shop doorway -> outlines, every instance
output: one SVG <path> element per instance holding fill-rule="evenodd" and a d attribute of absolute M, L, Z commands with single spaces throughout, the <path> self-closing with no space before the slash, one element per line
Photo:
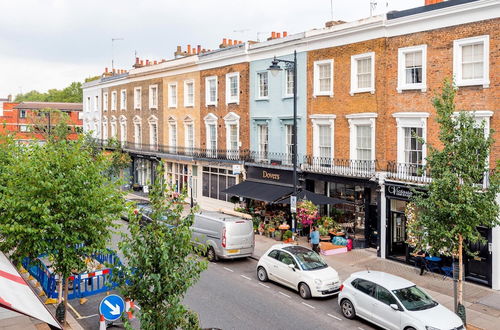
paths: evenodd
<path fill-rule="evenodd" d="M 465 275 L 467 280 L 490 286 L 492 285 L 492 262 L 490 245 L 492 240 L 492 233 L 491 229 L 483 227 L 479 227 L 478 230 L 486 241 L 485 242 L 469 243 L 468 246 L 471 252 L 478 253 L 474 256 L 467 256 L 465 262 Z"/>
<path fill-rule="evenodd" d="M 389 251 L 391 256 L 401 259 L 406 259 L 406 246 L 407 248 L 406 239 L 406 219 L 404 213 L 396 212 L 391 212 L 391 221 L 390 230 L 391 234 L 390 247 Z"/>
<path fill-rule="evenodd" d="M 369 205 L 368 210 L 368 215 L 366 218 L 366 228 L 367 246 L 371 248 L 375 248 L 376 249 L 378 245 L 378 218 L 377 205 Z"/>

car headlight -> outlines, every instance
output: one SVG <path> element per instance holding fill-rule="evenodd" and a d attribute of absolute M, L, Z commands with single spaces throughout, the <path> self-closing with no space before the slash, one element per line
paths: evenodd
<path fill-rule="evenodd" d="M 322 281 L 319 279 L 315 279 L 314 281 L 317 286 L 318 284 L 318 286 L 322 284 Z"/>
<path fill-rule="evenodd" d="M 425 326 L 426 330 L 442 330 L 440 329 L 435 327 L 429 326 Z"/>

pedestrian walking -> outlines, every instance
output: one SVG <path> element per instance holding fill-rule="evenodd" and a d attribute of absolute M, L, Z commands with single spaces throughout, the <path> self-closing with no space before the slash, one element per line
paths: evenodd
<path fill-rule="evenodd" d="M 414 256 L 416 261 L 416 265 L 420 268 L 420 276 L 422 276 L 424 272 L 425 268 L 425 260 L 426 254 L 424 251 L 420 250 L 413 253 L 413 257 Z"/>
<path fill-rule="evenodd" d="M 316 226 L 313 226 L 312 229 L 313 229 L 311 233 L 310 234 L 310 239 L 312 246 L 313 251 L 317 252 L 318 253 L 320 252 L 319 249 L 320 236 L 319 231 L 318 231 Z"/>

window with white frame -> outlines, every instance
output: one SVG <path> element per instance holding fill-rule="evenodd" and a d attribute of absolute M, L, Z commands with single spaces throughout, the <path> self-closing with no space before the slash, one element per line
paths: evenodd
<path fill-rule="evenodd" d="M 375 55 L 374 51 L 369 53 L 360 54 L 351 56 L 351 89 L 350 94 L 365 92 L 375 93 Z"/>
<path fill-rule="evenodd" d="M 107 111 L 108 109 L 108 93 L 104 93 L 103 96 L 103 111 Z"/>
<path fill-rule="evenodd" d="M 375 161 L 375 122 L 378 115 L 375 113 L 359 113 L 355 114 L 346 115 L 349 124 L 350 132 L 350 160 L 369 161 Z"/>
<path fill-rule="evenodd" d="M 111 120 L 111 138 L 116 139 L 117 137 L 117 128 L 116 117 L 113 116 Z"/>
<path fill-rule="evenodd" d="M 398 85 L 397 89 L 399 93 L 403 90 L 410 90 L 419 89 L 424 92 L 426 91 L 426 59 L 427 45 L 421 45 L 412 47 L 398 48 Z"/>
<path fill-rule="evenodd" d="M 268 74 L 267 70 L 264 72 L 258 72 L 257 75 L 257 99 L 267 99 L 269 95 Z"/>
<path fill-rule="evenodd" d="M 126 118 L 125 116 L 121 116 L 120 119 L 120 140 L 122 143 L 122 145 L 126 142 L 127 138 L 127 127 Z"/>
<path fill-rule="evenodd" d="M 28 132 L 29 130 L 28 131 L 28 126 L 26 125 L 20 125 L 19 127 L 19 131 L 22 132 Z"/>
<path fill-rule="evenodd" d="M 120 109 L 122 110 L 126 110 L 127 98 L 127 94 L 125 89 L 123 89 L 122 91 L 121 89 L 120 100 Z"/>
<path fill-rule="evenodd" d="M 453 49 L 453 68 L 455 80 L 457 86 L 482 85 L 485 89 L 489 87 L 489 35 L 485 35 L 464 39 L 454 40 Z"/>
<path fill-rule="evenodd" d="M 90 112 L 91 108 L 91 97 L 87 97 L 86 106 L 86 111 L 89 112 Z"/>
<path fill-rule="evenodd" d="M 325 115 L 319 114 L 310 116 L 313 127 L 313 156 L 315 159 L 315 161 L 322 165 L 330 165 L 334 156 L 334 121 L 336 117 L 335 115 Z"/>
<path fill-rule="evenodd" d="M 117 110 L 117 92 L 115 91 L 113 91 L 111 95 L 111 110 Z"/>
<path fill-rule="evenodd" d="M 314 96 L 319 96 L 324 95 L 329 96 L 333 96 L 333 58 L 328 60 L 314 61 Z"/>
<path fill-rule="evenodd" d="M 103 140 L 107 140 L 108 138 L 108 125 L 107 118 L 105 117 L 103 118 L 102 127 L 102 138 Z"/>
<path fill-rule="evenodd" d="M 141 109 L 142 97 L 141 93 L 142 91 L 141 87 L 135 87 L 134 90 L 134 109 L 139 110 Z"/>
<path fill-rule="evenodd" d="M 173 108 L 177 107 L 177 83 L 172 83 L 168 85 L 168 104 L 169 108 Z"/>
<path fill-rule="evenodd" d="M 158 150 L 159 139 L 158 138 L 158 120 L 155 116 L 151 116 L 148 121 L 149 122 L 150 134 L 150 142 L 149 142 L 151 151 L 152 150 Z"/>
<path fill-rule="evenodd" d="M 211 113 L 208 114 L 208 115 L 204 117 L 206 132 L 206 140 L 207 156 L 212 157 L 216 156 L 217 144 L 217 116 Z"/>
<path fill-rule="evenodd" d="M 185 120 L 184 126 L 185 128 L 185 147 L 191 150 L 193 149 L 195 145 L 194 136 L 194 124 L 192 120 L 190 118 L 189 120 Z"/>
<path fill-rule="evenodd" d="M 239 72 L 234 72 L 236 73 L 230 73 L 226 74 L 226 104 L 233 103 L 239 103 Z"/>
<path fill-rule="evenodd" d="M 294 80 L 293 82 L 294 76 L 294 71 L 291 69 L 286 69 L 285 71 L 284 69 L 285 82 L 285 86 L 284 97 L 293 97 L 294 89 Z"/>
<path fill-rule="evenodd" d="M 93 106 L 94 110 L 94 111 L 98 111 L 99 100 L 99 96 L 97 94 L 95 97 L 94 108 Z"/>
<path fill-rule="evenodd" d="M 205 78 L 205 101 L 207 106 L 210 105 L 217 105 L 217 76 L 211 76 Z"/>
<path fill-rule="evenodd" d="M 239 126 L 240 116 L 233 112 L 229 112 L 224 118 L 226 129 L 226 148 L 228 152 L 228 157 L 237 157 L 237 152 L 239 149 Z"/>
<path fill-rule="evenodd" d="M 170 150 L 171 152 L 175 152 L 178 144 L 177 137 L 177 123 L 175 119 L 176 118 L 171 117 L 168 121 L 169 129 L 169 142 Z"/>
<path fill-rule="evenodd" d="M 258 125 L 258 146 L 259 158 L 262 159 L 268 159 L 269 145 L 269 136 L 268 132 L 269 130 L 268 125 L 267 123 L 263 123 Z"/>
<path fill-rule="evenodd" d="M 158 107 L 158 86 L 156 85 L 153 85 L 149 86 L 149 108 L 152 109 L 157 109 Z"/>
<path fill-rule="evenodd" d="M 194 105 L 194 81 L 192 80 L 186 80 L 188 81 L 184 81 L 184 106 L 187 107 L 193 107 Z"/>
<path fill-rule="evenodd" d="M 426 140 L 426 133 L 427 119 L 430 114 L 423 112 L 402 112 L 398 113 L 394 113 L 393 116 L 396 120 L 397 128 L 397 152 L 398 172 L 407 175 L 417 175 L 419 169 L 425 165 L 426 151 L 426 147 L 421 141 L 421 139 Z"/>
<path fill-rule="evenodd" d="M 136 150 L 141 148 L 142 140 L 142 125 L 140 117 L 136 116 L 133 121 L 134 125 L 134 140 Z"/>

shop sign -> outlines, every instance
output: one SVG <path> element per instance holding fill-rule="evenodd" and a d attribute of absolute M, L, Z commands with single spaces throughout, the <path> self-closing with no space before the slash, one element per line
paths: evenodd
<path fill-rule="evenodd" d="M 403 186 L 387 185 L 386 188 L 386 193 L 387 197 L 393 197 L 405 199 L 410 199 L 414 195 L 413 194 L 412 190 L 408 187 Z"/>
<path fill-rule="evenodd" d="M 296 213 L 297 197 L 295 196 L 290 196 L 290 205 L 291 213 Z"/>
<path fill-rule="evenodd" d="M 241 174 L 241 165 L 233 165 L 232 168 L 233 174 L 237 175 L 240 174 Z"/>
<path fill-rule="evenodd" d="M 256 180 L 273 182 L 280 183 L 293 184 L 293 175 L 291 171 L 273 169 L 269 168 L 251 167 L 250 165 L 247 170 L 247 178 L 256 179 Z"/>

